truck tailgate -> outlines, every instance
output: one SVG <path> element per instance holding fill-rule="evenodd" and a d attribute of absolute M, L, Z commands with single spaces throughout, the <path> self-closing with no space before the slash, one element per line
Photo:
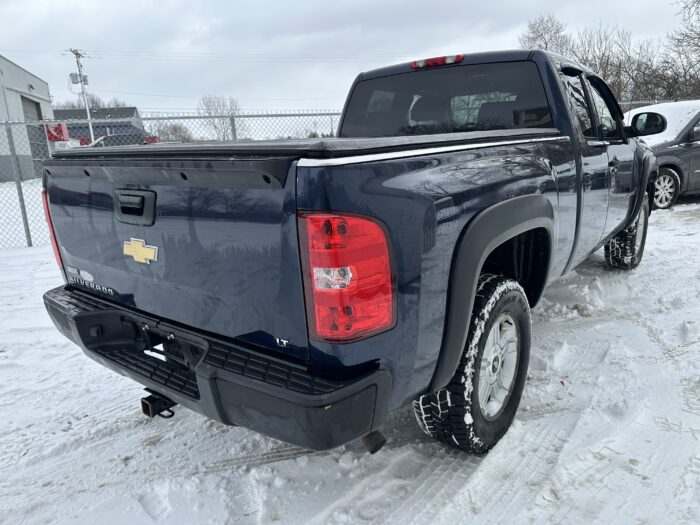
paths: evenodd
<path fill-rule="evenodd" d="M 162 318 L 271 349 L 302 359 L 309 358 L 303 292 L 297 240 L 294 163 L 291 157 L 248 158 L 104 158 L 63 158 L 47 162 L 45 182 L 49 207 L 68 282 L 84 290 Z"/>

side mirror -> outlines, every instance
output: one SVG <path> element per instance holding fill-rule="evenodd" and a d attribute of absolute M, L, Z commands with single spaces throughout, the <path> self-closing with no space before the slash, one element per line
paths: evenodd
<path fill-rule="evenodd" d="M 692 143 L 698 141 L 700 141 L 700 133 L 699 133 L 697 128 L 694 128 L 689 131 L 687 135 L 687 139 L 686 142 L 688 143 Z"/>
<path fill-rule="evenodd" d="M 658 134 L 666 130 L 667 126 L 667 121 L 665 117 L 657 113 L 649 112 L 636 114 L 632 119 L 630 128 L 636 136 L 644 136 Z"/>

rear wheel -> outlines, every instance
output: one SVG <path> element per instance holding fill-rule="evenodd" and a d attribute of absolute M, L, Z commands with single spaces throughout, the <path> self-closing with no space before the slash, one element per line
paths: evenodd
<path fill-rule="evenodd" d="M 530 344 L 530 314 L 528 300 L 522 287 L 515 280 L 493 275 L 485 275 L 480 278 L 467 340 L 463 355 L 455 374 L 446 387 L 434 393 L 422 395 L 414 401 L 414 411 L 421 429 L 435 439 L 453 447 L 472 453 L 485 453 L 499 441 L 511 424 L 519 404 L 527 374 Z"/>
<path fill-rule="evenodd" d="M 655 182 L 654 205 L 654 209 L 667 209 L 674 205 L 680 193 L 680 177 L 675 171 L 669 168 L 661 168 Z"/>

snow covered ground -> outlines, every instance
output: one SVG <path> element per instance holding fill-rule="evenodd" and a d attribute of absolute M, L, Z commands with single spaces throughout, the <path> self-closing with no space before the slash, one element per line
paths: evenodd
<path fill-rule="evenodd" d="M 41 292 L 61 283 L 49 248 L 0 250 L 0 523 L 269 523 L 347 523 L 352 522 L 423 523 L 700 523 L 700 200 L 677 205 L 673 211 L 653 213 L 643 264 L 631 274 L 607 270 L 599 254 L 550 290 L 534 312 L 534 341 L 530 376 L 514 427 L 486 457 L 472 457 L 442 447 L 420 433 L 408 409 L 393 415 L 385 428 L 390 443 L 373 457 L 356 444 L 323 453 L 310 453 L 239 428 L 226 427 L 179 407 L 175 418 L 148 420 L 139 412 L 140 386 L 93 363 L 56 331 L 42 308 Z"/>

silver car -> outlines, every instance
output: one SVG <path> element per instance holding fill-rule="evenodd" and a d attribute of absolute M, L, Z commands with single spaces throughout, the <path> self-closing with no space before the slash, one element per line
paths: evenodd
<path fill-rule="evenodd" d="M 663 129 L 660 133 L 644 137 L 645 142 L 652 148 L 657 157 L 660 169 L 656 182 L 654 202 L 655 207 L 661 209 L 671 208 L 679 196 L 686 194 L 700 194 L 700 100 L 690 101 L 663 103 L 638 108 L 625 113 L 625 123 L 630 124 L 635 123 L 641 130 L 645 127 Z"/>

